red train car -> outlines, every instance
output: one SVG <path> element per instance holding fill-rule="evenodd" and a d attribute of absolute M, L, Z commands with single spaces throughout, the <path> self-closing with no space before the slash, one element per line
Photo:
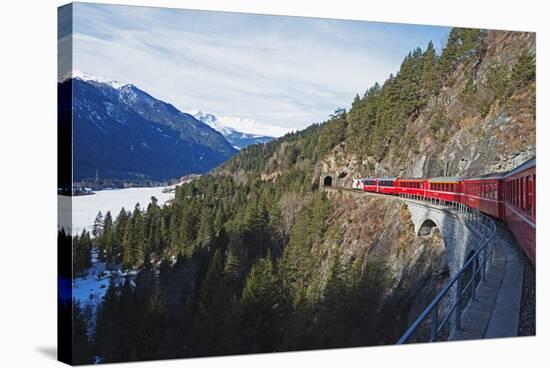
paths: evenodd
<path fill-rule="evenodd" d="M 449 202 L 461 202 L 462 192 L 462 177 L 439 177 L 437 178 L 428 179 L 428 187 L 426 191 L 426 197 L 433 198 Z"/>
<path fill-rule="evenodd" d="M 533 158 L 504 175 L 502 184 L 503 192 L 503 219 L 514 234 L 518 242 L 532 262 L 535 264 L 536 258 L 536 158 Z"/>
<path fill-rule="evenodd" d="M 365 178 L 367 179 L 363 179 L 362 184 L 363 182 L 363 190 L 369 192 L 377 192 L 378 184 L 378 179 L 376 178 Z"/>
<path fill-rule="evenodd" d="M 398 178 L 396 182 L 396 193 L 401 194 L 407 194 L 419 196 L 426 196 L 426 191 L 428 188 L 428 180 L 420 178 Z"/>
<path fill-rule="evenodd" d="M 467 178 L 463 178 L 462 189 L 462 203 L 471 208 L 473 208 L 499 219 L 503 219 L 503 205 L 502 180 L 504 176 L 503 174 L 488 174 L 480 176 Z"/>
<path fill-rule="evenodd" d="M 396 178 L 379 178 L 378 181 L 378 187 L 377 192 L 385 194 L 396 194 Z"/>

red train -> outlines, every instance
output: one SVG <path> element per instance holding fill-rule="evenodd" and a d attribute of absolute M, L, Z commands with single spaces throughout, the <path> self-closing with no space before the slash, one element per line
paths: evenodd
<path fill-rule="evenodd" d="M 354 189 L 393 195 L 406 194 L 435 199 L 448 202 L 458 202 L 487 214 L 506 223 L 531 261 L 535 264 L 536 258 L 536 157 L 506 173 L 491 174 L 474 177 L 405 178 L 374 178 L 354 179 L 352 185 Z"/>

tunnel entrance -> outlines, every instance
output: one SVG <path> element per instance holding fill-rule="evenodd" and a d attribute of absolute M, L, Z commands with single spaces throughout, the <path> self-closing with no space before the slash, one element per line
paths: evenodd
<path fill-rule="evenodd" d="M 418 236 L 428 236 L 433 233 L 432 232 L 434 228 L 437 228 L 437 225 L 430 219 L 426 219 L 422 224 L 418 232 Z"/>
<path fill-rule="evenodd" d="M 323 185 L 326 187 L 331 187 L 332 185 L 332 178 L 331 176 L 327 176 L 324 178 Z"/>

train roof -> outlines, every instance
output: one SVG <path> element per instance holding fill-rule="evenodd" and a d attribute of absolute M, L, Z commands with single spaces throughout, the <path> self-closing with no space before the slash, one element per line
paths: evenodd
<path fill-rule="evenodd" d="M 453 183 L 462 181 L 462 177 L 456 176 L 454 177 L 440 177 L 432 178 L 428 179 L 428 182 L 433 183 Z"/>
<path fill-rule="evenodd" d="M 497 179 L 501 179 L 504 177 L 505 173 L 499 172 L 501 173 L 492 173 L 481 175 L 470 177 L 464 178 L 464 181 L 475 180 L 484 180 Z"/>
<path fill-rule="evenodd" d="M 425 178 L 399 178 L 400 181 L 411 181 L 416 182 L 429 180 Z"/>
<path fill-rule="evenodd" d="M 503 175 L 504 179 L 505 178 L 509 177 L 536 166 L 536 156 L 535 156 L 514 169 Z"/>

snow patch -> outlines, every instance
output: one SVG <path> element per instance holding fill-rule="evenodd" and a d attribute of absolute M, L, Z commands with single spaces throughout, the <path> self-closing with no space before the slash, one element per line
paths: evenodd
<path fill-rule="evenodd" d="M 266 136 L 271 137 L 279 137 L 293 131 L 293 129 L 280 127 L 259 122 L 252 119 L 228 116 L 218 117 L 213 114 L 204 112 L 200 110 L 192 110 L 188 112 L 198 120 L 208 125 L 219 132 L 224 136 L 228 136 L 232 134 L 241 134 L 241 138 L 250 138 Z M 248 137 L 249 133 L 253 135 L 253 137 Z"/>
<path fill-rule="evenodd" d="M 99 76 L 94 76 L 85 72 L 75 69 L 76 70 L 69 71 L 58 77 L 58 82 L 62 83 L 63 82 L 71 78 L 89 82 L 94 82 L 107 85 L 116 89 L 120 89 L 128 84 L 122 84 L 114 80 L 112 80 Z"/>

